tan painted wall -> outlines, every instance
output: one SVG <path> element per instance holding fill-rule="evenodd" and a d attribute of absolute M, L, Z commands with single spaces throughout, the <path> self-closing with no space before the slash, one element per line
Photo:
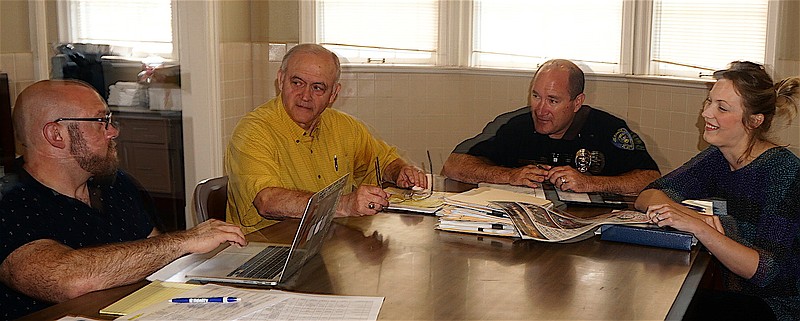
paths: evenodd
<path fill-rule="evenodd" d="M 0 2 L 0 31 L 0 53 L 10 53 L 31 52 L 31 48 L 29 26 L 29 8 L 27 0 L 5 0 Z"/>
<path fill-rule="evenodd" d="M 437 168 L 456 143 L 480 131 L 484 124 L 498 114 L 525 104 L 528 75 L 479 75 L 460 73 L 416 72 L 383 73 L 379 72 L 351 72 L 344 70 L 342 95 L 334 106 L 354 115 L 372 127 L 379 136 L 400 147 L 411 160 L 418 163 L 424 159 L 424 150 L 431 149 Z M 219 43 L 208 46 L 219 46 L 221 118 L 223 143 L 227 143 L 234 126 L 243 115 L 275 94 L 273 83 L 279 60 L 270 60 L 270 49 L 281 48 L 268 43 L 296 43 L 299 38 L 299 0 L 219 0 Z M 650 84 L 629 80 L 589 79 L 588 88 L 589 103 L 627 119 L 630 125 L 642 135 L 663 171 L 671 170 L 696 153 L 701 147 L 698 124 L 699 104 L 705 95 L 705 89 L 688 87 L 682 84 Z M 8 42 L 17 45 L 29 43 L 30 34 L 26 31 L 11 33 L 5 31 L 10 11 L 14 19 L 23 19 L 27 27 L 27 2 L 23 0 L 2 0 L 0 4 L 0 24 L 3 28 L 0 39 L 0 68 L 9 69 L 13 66 L 15 76 L 20 82 L 15 86 L 22 88 L 33 79 L 29 44 L 25 52 L 8 54 Z M 780 15 L 779 42 L 776 47 L 776 76 L 800 75 L 800 20 L 800 1 L 785 1 Z M 796 123 L 780 134 L 797 154 L 800 143 L 800 130 Z M 48 0 L 48 20 L 55 21 L 54 1 Z M 48 30 L 48 39 L 55 39 L 55 30 Z"/>
<path fill-rule="evenodd" d="M 478 75 L 462 73 L 418 72 L 350 72 L 345 68 L 342 78 L 343 89 L 334 107 L 356 116 L 370 126 L 375 133 L 392 144 L 397 145 L 410 160 L 418 164 L 425 159 L 425 150 L 431 150 L 434 166 L 439 167 L 456 144 L 480 132 L 485 124 L 499 114 L 525 105 L 529 74 L 501 75 Z M 643 137 L 651 153 L 665 173 L 679 166 L 706 146 L 701 137 L 699 111 L 707 91 L 702 84 L 688 85 L 684 82 L 650 84 L 640 79 L 598 78 L 590 76 L 587 85 L 587 103 L 608 111 L 627 120 L 630 126 Z M 223 142 L 227 143 L 238 120 L 251 109 L 275 95 L 273 83 L 280 62 L 267 60 L 269 48 L 281 48 L 258 40 L 251 43 L 229 43 L 220 47 L 224 57 L 243 57 L 250 51 L 251 57 L 223 64 L 223 116 Z M 784 2 L 776 54 L 778 58 L 776 76 L 800 75 L 800 56 L 798 49 L 800 30 L 798 19 L 788 18 L 800 16 L 800 1 Z M 297 9 L 297 1 L 269 1 L 266 7 L 262 1 L 254 0 L 251 8 L 268 11 L 269 43 L 295 43 L 299 40 Z M 788 143 L 796 154 L 800 154 L 800 129 L 795 121 L 793 125 L 777 133 L 781 141 Z M 252 90 L 252 98 L 245 95 L 248 89 Z M 248 97 L 253 101 L 252 106 L 245 103 Z M 246 87 L 249 76 L 252 86 Z"/>

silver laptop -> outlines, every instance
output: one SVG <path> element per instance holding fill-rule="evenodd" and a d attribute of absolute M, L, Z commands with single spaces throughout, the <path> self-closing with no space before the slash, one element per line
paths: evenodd
<path fill-rule="evenodd" d="M 334 182 L 313 195 L 309 200 L 301 219 L 297 232 L 291 245 L 256 242 L 251 242 L 245 247 L 229 246 L 187 273 L 187 278 L 200 281 L 210 281 L 232 283 L 264 285 L 276 285 L 283 282 L 302 267 L 305 262 L 319 251 L 330 226 L 349 173 Z"/>

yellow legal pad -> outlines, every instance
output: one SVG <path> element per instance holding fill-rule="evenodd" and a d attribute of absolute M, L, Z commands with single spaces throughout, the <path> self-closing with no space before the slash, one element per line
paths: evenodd
<path fill-rule="evenodd" d="M 158 302 L 163 302 L 175 297 L 179 297 L 182 293 L 201 285 L 169 282 L 154 281 L 149 284 L 123 298 L 108 306 L 100 310 L 100 314 L 105 314 L 123 316 L 151 305 Z"/>

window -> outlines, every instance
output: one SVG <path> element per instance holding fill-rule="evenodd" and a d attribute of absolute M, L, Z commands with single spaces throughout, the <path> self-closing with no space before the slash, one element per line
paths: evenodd
<path fill-rule="evenodd" d="M 473 39 L 472 65 L 478 67 L 534 68 L 540 63 L 553 58 L 564 58 L 579 62 L 596 72 L 619 72 L 623 14 L 622 9 L 623 0 L 606 1 L 586 0 L 539 1 L 513 0 L 475 0 L 473 15 L 474 34 Z"/>
<path fill-rule="evenodd" d="M 173 57 L 172 5 L 170 0 L 69 0 L 64 2 L 58 1 L 65 22 L 62 26 L 62 41 L 80 43 L 107 44 L 118 47 L 117 50 L 122 53 L 130 52 L 133 56 L 142 57 L 151 54 L 155 54 L 168 58 Z"/>
<path fill-rule="evenodd" d="M 776 10 L 770 5 L 780 5 L 779 1 L 757 0 L 602 0 L 461 0 L 316 0 L 300 2 L 303 28 L 313 32 L 301 32 L 302 41 L 320 43 L 336 51 L 347 64 L 424 64 L 434 66 L 487 68 L 534 69 L 539 63 L 552 58 L 566 58 L 576 62 L 589 72 L 694 77 L 722 68 L 733 60 L 749 60 L 772 66 L 771 48 L 778 19 L 767 19 Z"/>
<path fill-rule="evenodd" d="M 653 16 L 651 59 L 651 73 L 659 75 L 674 75 L 696 77 L 701 73 L 709 74 L 709 71 L 724 69 L 729 62 L 736 60 L 748 60 L 761 63 L 765 62 L 767 32 L 768 0 L 705 0 L 701 1 L 683 0 L 659 0 L 654 3 Z"/>
<path fill-rule="evenodd" d="M 316 42 L 326 46 L 337 53 L 347 63 L 414 64 L 435 64 L 438 45 L 439 5 L 437 0 L 318 0 L 316 6 Z"/>

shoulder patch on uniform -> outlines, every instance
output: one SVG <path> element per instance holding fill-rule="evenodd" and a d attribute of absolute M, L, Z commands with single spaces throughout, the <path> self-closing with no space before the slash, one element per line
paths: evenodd
<path fill-rule="evenodd" d="M 635 134 L 627 129 L 623 127 L 624 128 L 617 129 L 617 131 L 611 139 L 612 143 L 619 148 L 627 150 L 632 150 L 636 149 L 636 140 L 639 140 L 641 143 L 641 139 Z"/>
<path fill-rule="evenodd" d="M 618 129 L 612 138 L 612 143 L 617 147 L 621 149 L 630 150 L 645 150 L 644 143 L 638 135 L 624 127 Z"/>

